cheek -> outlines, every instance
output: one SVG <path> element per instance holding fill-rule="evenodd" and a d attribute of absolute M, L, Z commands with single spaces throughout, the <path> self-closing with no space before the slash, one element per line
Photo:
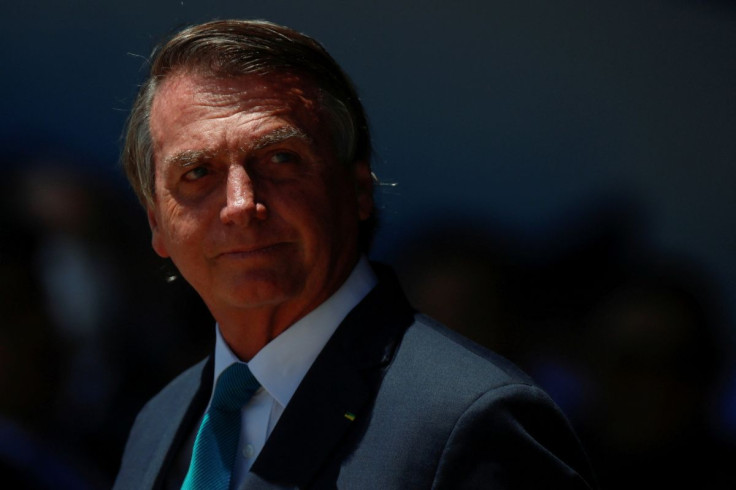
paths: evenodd
<path fill-rule="evenodd" d="M 342 193 L 321 194 L 317 196 L 312 196 L 310 203 L 302 208 L 302 223 L 306 233 L 310 235 L 311 240 L 316 242 L 315 247 L 324 249 L 324 252 L 341 247 L 348 244 L 353 236 L 357 236 L 357 226 L 358 220 L 356 202 L 350 199 L 349 193 L 341 192 Z M 333 250 L 328 253 L 337 253 Z"/>
<path fill-rule="evenodd" d="M 185 247 L 189 247 L 200 241 L 200 236 L 204 227 L 206 222 L 203 216 L 199 216 L 200 213 L 194 212 L 190 212 L 180 207 L 170 207 L 162 213 L 163 220 L 160 224 L 161 236 L 168 249 L 169 253 L 173 254 Z"/>
<path fill-rule="evenodd" d="M 329 204 L 323 191 L 296 186 L 289 189 L 280 189 L 277 200 L 273 200 L 267 205 L 271 210 L 269 217 L 272 221 L 281 220 L 300 235 L 302 241 L 307 242 L 323 241 L 328 229 L 335 220 L 334 211 Z"/>

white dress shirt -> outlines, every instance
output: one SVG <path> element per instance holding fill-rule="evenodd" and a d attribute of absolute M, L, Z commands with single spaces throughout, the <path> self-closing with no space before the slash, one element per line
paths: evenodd
<path fill-rule="evenodd" d="M 261 349 L 247 364 L 261 386 L 241 412 L 241 434 L 231 482 L 231 488 L 238 488 L 266 441 L 294 393 L 314 361 L 345 316 L 364 298 L 377 283 L 377 279 L 366 258 L 362 257 L 342 286 L 326 301 L 291 326 Z M 225 342 L 218 327 L 216 331 L 214 382 L 225 369 L 232 364 L 240 361 Z"/>

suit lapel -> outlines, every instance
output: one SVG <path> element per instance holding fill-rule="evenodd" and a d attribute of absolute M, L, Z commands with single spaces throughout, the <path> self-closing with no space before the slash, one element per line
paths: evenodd
<path fill-rule="evenodd" d="M 348 431 L 365 414 L 376 393 L 385 367 L 390 360 L 403 332 L 413 322 L 413 313 L 391 272 L 378 267 L 379 284 L 343 321 L 315 361 L 289 403 L 250 471 L 259 484 L 252 488 L 268 488 L 268 482 L 288 486 L 306 486 L 311 482 Z"/>
<path fill-rule="evenodd" d="M 145 484 L 140 488 L 164 488 L 166 480 L 169 476 L 172 465 L 205 408 L 210 394 L 213 375 L 213 359 L 210 357 L 193 368 L 193 374 L 182 380 L 182 386 L 178 388 L 176 395 L 168 398 L 166 407 L 162 407 L 161 411 L 164 418 L 162 422 L 163 429 L 158 437 L 157 446 L 152 455 L 145 477 Z"/>

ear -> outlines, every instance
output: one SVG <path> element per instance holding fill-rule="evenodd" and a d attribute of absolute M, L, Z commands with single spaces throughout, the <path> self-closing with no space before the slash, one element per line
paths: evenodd
<path fill-rule="evenodd" d="M 161 230 L 159 227 L 159 222 L 156 216 L 156 211 L 150 205 L 146 209 L 147 216 L 152 235 L 152 247 L 157 254 L 163 258 L 168 258 L 169 256 Z"/>
<path fill-rule="evenodd" d="M 356 193 L 359 217 L 361 221 L 368 219 L 373 213 L 374 202 L 373 199 L 373 185 L 374 181 L 369 162 L 359 161 L 355 163 L 355 177 Z"/>

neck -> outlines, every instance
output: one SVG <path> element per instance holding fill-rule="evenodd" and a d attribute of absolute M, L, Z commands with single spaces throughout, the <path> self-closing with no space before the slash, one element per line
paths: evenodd
<path fill-rule="evenodd" d="M 223 338 L 233 352 L 240 360 L 248 362 L 268 343 L 286 330 L 310 311 L 306 311 L 281 318 L 279 309 L 275 307 L 267 308 L 248 309 L 247 311 L 233 312 L 216 318 Z"/>
<path fill-rule="evenodd" d="M 342 286 L 349 276 L 357 261 L 357 257 L 351 266 L 343 269 L 342 273 L 337 275 L 315 294 L 299 296 L 275 305 L 264 305 L 255 307 L 233 308 L 215 311 L 212 307 L 210 310 L 218 324 L 224 340 L 240 360 L 247 362 L 255 356 L 263 347 L 329 298 Z M 314 289 L 306 287 L 306 292 Z"/>

